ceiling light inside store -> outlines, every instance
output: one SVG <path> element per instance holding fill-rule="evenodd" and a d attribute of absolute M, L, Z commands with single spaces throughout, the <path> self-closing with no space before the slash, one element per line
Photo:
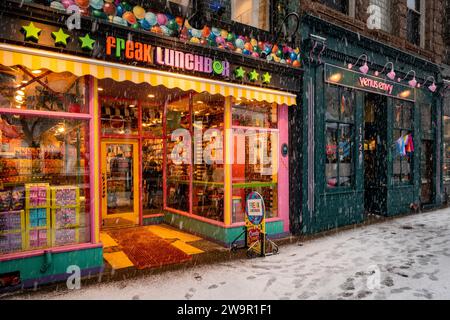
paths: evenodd
<path fill-rule="evenodd" d="M 155 95 L 153 94 L 149 94 L 148 97 L 151 98 L 155 98 Z"/>
<path fill-rule="evenodd" d="M 34 74 L 38 74 L 42 73 L 42 70 L 38 69 L 37 70 L 33 70 L 32 73 Z"/>
<path fill-rule="evenodd" d="M 135 108 L 135 105 L 129 105 L 129 108 Z"/>
<path fill-rule="evenodd" d="M 17 102 L 18 101 L 22 102 L 23 101 L 23 97 L 21 95 L 17 95 L 15 98 Z"/>
<path fill-rule="evenodd" d="M 22 81 L 21 82 L 21 83 L 26 84 L 29 82 L 25 80 L 24 80 Z"/>
<path fill-rule="evenodd" d="M 16 95 L 24 96 L 25 95 L 24 91 L 20 90 L 19 90 L 15 92 L 18 94 Z"/>
<path fill-rule="evenodd" d="M 104 89 L 100 87 L 99 86 L 98 91 L 103 91 Z"/>

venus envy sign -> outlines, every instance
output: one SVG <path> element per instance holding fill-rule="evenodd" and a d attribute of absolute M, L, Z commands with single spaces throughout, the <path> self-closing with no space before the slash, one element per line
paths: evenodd
<path fill-rule="evenodd" d="M 389 94 L 392 94 L 394 86 L 390 84 L 380 81 L 364 77 L 359 77 L 359 81 L 361 86 L 363 87 L 376 89 L 384 91 Z"/>
<path fill-rule="evenodd" d="M 226 77 L 230 77 L 230 63 L 227 61 L 214 60 L 208 57 L 161 47 L 156 47 L 140 42 L 109 36 L 106 40 L 106 55 L 137 62 L 144 62 L 150 64 L 156 64 L 188 71 L 192 71 L 215 75 L 220 75 Z"/>

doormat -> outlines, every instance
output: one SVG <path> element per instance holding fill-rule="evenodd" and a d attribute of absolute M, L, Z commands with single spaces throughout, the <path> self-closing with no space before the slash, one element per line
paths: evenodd
<path fill-rule="evenodd" d="M 103 228 L 121 228 L 129 226 L 134 226 L 134 223 L 130 220 L 120 217 L 118 218 L 107 218 L 103 219 Z"/>
<path fill-rule="evenodd" d="M 119 244 L 119 248 L 124 252 L 133 263 L 137 269 L 142 269 L 160 267 L 166 265 L 182 263 L 190 260 L 191 256 L 173 246 L 167 241 L 155 235 L 144 228 L 129 228 L 125 229 L 107 231 L 114 239 Z"/>

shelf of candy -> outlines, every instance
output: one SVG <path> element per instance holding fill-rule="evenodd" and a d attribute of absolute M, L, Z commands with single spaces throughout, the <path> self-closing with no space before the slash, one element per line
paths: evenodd
<path fill-rule="evenodd" d="M 15 252 L 23 250 L 23 233 L 12 233 L 10 234 L 3 234 L 5 235 L 0 234 L 0 254 L 3 254 Z"/>
<path fill-rule="evenodd" d="M 80 205 L 80 201 L 79 188 L 75 186 L 60 186 L 56 187 L 51 187 L 51 191 L 52 195 L 51 199 L 52 207 L 65 207 L 78 206 Z"/>
<path fill-rule="evenodd" d="M 37 249 L 50 246 L 50 241 L 48 229 L 36 229 L 34 230 L 29 230 L 27 234 L 28 240 L 28 249 Z"/>
<path fill-rule="evenodd" d="M 38 183 L 34 184 L 25 184 L 26 200 L 26 209 L 35 208 L 48 208 L 50 204 L 50 189 L 49 184 L 45 183 Z"/>
<path fill-rule="evenodd" d="M 1 212 L 0 215 L 0 234 L 20 233 L 21 232 L 25 229 L 24 226 L 24 211 L 22 210 L 18 210 L 16 211 L 11 211 Z"/>
<path fill-rule="evenodd" d="M 0 191 L 0 212 L 3 211 L 16 210 L 20 210 L 24 209 L 25 197 L 25 190 L 22 186 L 17 186 L 17 187 L 5 189 L 5 190 Z"/>
<path fill-rule="evenodd" d="M 59 246 L 73 244 L 78 243 L 79 235 L 78 229 L 56 229 L 58 230 L 54 230 L 53 241 L 53 245 L 55 246 Z"/>

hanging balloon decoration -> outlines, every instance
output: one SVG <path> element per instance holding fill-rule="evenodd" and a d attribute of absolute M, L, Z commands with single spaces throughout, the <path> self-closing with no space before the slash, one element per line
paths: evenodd
<path fill-rule="evenodd" d="M 179 34 L 180 39 L 189 42 L 226 50 L 267 61 L 290 65 L 294 67 L 301 67 L 301 56 L 299 48 L 292 48 L 284 44 L 271 43 L 233 33 L 229 30 L 221 29 L 210 26 L 204 26 L 203 29 L 194 29 L 186 20 L 183 30 L 180 30 L 184 18 L 158 12 L 148 11 L 140 5 L 133 6 L 128 1 L 112 0 L 60 0 L 58 1 L 51 1 L 50 6 L 55 9 L 60 10 L 65 10 L 71 6 L 78 8 L 83 15 L 89 15 L 95 18 L 107 20 L 115 24 L 141 30 L 168 36 L 175 36 Z"/>

